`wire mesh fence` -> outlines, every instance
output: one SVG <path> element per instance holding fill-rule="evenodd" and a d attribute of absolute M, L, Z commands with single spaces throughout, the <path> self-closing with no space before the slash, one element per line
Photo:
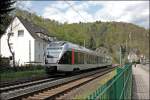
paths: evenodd
<path fill-rule="evenodd" d="M 132 83 L 132 64 L 126 64 L 126 65 L 120 68 L 117 68 L 117 73 L 115 77 L 114 77 L 96 90 L 86 98 L 87 100 L 90 99 L 95 99 L 93 100 L 97 99 L 104 100 L 104 99 L 106 100 L 113 99 L 117 100 L 126 99 L 131 99 Z"/>

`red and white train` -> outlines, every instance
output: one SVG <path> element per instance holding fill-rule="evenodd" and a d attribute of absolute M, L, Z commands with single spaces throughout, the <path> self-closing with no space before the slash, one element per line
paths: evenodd
<path fill-rule="evenodd" d="M 49 73 L 55 72 L 58 71 L 66 71 L 64 72 L 80 70 L 91 69 L 93 68 L 107 66 L 112 64 L 110 56 L 102 55 L 104 54 L 99 54 L 93 51 L 86 48 L 69 42 L 63 41 L 57 41 L 49 43 L 46 52 L 46 58 L 45 62 L 46 66 L 46 72 Z"/>

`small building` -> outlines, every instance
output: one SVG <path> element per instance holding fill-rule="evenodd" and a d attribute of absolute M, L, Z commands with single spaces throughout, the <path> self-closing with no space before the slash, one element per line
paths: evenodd
<path fill-rule="evenodd" d="M 26 19 L 17 16 L 12 20 L 10 24 L 6 30 L 5 34 L 1 37 L 0 42 L 0 55 L 2 55 L 2 57 L 10 57 L 11 59 L 12 54 L 11 54 L 9 49 L 7 39 L 8 41 L 8 33 L 11 33 L 10 42 L 9 41 L 12 51 L 14 52 L 15 56 L 15 61 L 16 65 L 24 65 L 28 63 L 44 64 L 45 62 L 45 52 L 47 44 L 51 41 L 54 41 L 56 38 L 54 36 L 50 36 L 48 31 L 46 29 L 34 24 L 34 23 Z"/>
<path fill-rule="evenodd" d="M 137 54 L 133 52 L 130 52 L 128 55 L 128 61 L 132 63 L 133 62 L 138 62 L 139 60 L 139 58 Z"/>

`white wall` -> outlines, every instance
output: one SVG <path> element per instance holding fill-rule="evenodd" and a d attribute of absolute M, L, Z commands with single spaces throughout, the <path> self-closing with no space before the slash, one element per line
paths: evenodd
<path fill-rule="evenodd" d="M 34 39 L 29 33 L 23 25 L 18 19 L 19 18 L 15 18 L 13 22 L 12 21 L 13 31 L 11 31 L 15 34 L 11 37 L 10 42 L 11 43 L 13 43 L 13 50 L 15 53 L 15 59 L 17 63 L 22 64 L 26 64 L 24 63 L 29 62 L 29 39 L 31 42 L 31 61 L 34 61 L 35 60 L 34 55 L 34 41 L 35 41 Z M 11 54 L 8 47 L 7 42 L 7 37 L 8 39 L 7 35 L 10 30 L 10 25 L 6 31 L 6 33 L 2 36 L 1 41 L 1 53 L 3 57 L 7 57 L 11 56 Z M 18 37 L 18 30 L 24 30 L 24 36 L 22 37 Z"/>
<path fill-rule="evenodd" d="M 44 52 L 46 49 L 47 42 L 44 42 L 46 41 L 39 39 L 41 40 L 36 40 L 35 43 L 35 49 L 36 47 L 35 52 L 35 61 L 37 62 L 41 62 L 41 64 L 44 64 L 45 63 Z"/>

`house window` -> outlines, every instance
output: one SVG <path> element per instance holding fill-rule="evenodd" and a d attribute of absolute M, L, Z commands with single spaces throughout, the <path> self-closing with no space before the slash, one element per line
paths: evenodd
<path fill-rule="evenodd" d="M 23 37 L 24 35 L 24 30 L 18 30 L 18 37 Z"/>

